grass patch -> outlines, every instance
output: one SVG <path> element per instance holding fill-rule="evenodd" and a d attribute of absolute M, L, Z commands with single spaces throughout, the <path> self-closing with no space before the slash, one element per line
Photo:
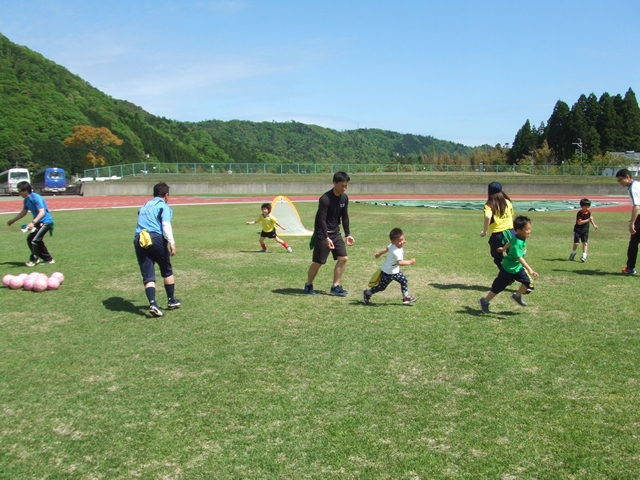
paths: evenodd
<path fill-rule="evenodd" d="M 22 478 L 636 478 L 640 476 L 638 427 L 639 337 L 635 299 L 640 278 L 620 276 L 627 245 L 627 213 L 593 212 L 600 229 L 591 231 L 589 262 L 568 262 L 575 212 L 529 213 L 534 223 L 527 259 L 540 276 L 526 309 L 515 305 L 504 291 L 491 303 L 493 314 L 481 315 L 477 304 L 496 274 L 485 239 L 479 237 L 483 217 L 476 212 L 400 209 L 353 204 L 350 209 L 354 245 L 342 284 L 350 293 L 346 298 L 329 297 L 333 263 L 322 268 L 316 281 L 317 297 L 301 293 L 311 257 L 306 238 L 287 238 L 295 252 L 291 255 L 270 240 L 270 254 L 258 255 L 258 228 L 243 223 L 256 215 L 257 205 L 217 205 L 174 208 L 176 293 L 185 303 L 159 320 L 150 318 L 132 245 L 137 209 L 55 212 L 56 232 L 47 242 L 57 264 L 36 267 L 45 273 L 61 270 L 67 278 L 59 291 L 37 293 L 0 289 L 0 478 Z M 388 231 L 398 225 L 406 232 L 406 256 L 417 258 L 416 266 L 403 268 L 418 303 L 403 307 L 397 284 L 374 296 L 370 307 L 361 304 L 360 293 L 380 262 L 372 254 L 388 244 Z M 27 272 L 25 236 L 13 228 L 0 235 L 1 274 Z M 314 203 L 297 204 L 306 227 L 313 225 Z"/>

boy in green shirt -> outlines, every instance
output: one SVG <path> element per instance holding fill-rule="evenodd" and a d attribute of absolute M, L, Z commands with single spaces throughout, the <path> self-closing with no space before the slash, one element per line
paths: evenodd
<path fill-rule="evenodd" d="M 539 274 L 531 268 L 524 258 L 526 254 L 526 241 L 529 237 L 531 232 L 531 221 L 529 217 L 523 216 L 519 216 L 514 219 L 514 227 L 516 235 L 503 247 L 503 251 L 507 251 L 502 264 L 503 268 L 493 282 L 491 290 L 486 297 L 479 299 L 480 306 L 483 313 L 489 313 L 489 304 L 492 299 L 514 281 L 521 283 L 521 285 L 517 292 L 513 293 L 511 298 L 522 307 L 527 306 L 527 302 L 522 297 L 530 287 L 532 283 L 529 274 L 537 278 Z"/>

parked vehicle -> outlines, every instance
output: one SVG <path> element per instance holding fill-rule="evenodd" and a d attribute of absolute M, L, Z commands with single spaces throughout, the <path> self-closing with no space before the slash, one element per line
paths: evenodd
<path fill-rule="evenodd" d="M 0 174 L 0 193 L 9 195 L 18 194 L 17 184 L 22 181 L 30 182 L 30 175 L 28 170 L 24 168 L 12 168 L 1 173 Z"/>
<path fill-rule="evenodd" d="M 56 193 L 62 193 L 66 192 L 67 188 L 66 176 L 65 171 L 61 168 L 51 167 L 40 171 L 33 175 L 32 180 L 32 186 L 33 190 L 41 194 Z"/>

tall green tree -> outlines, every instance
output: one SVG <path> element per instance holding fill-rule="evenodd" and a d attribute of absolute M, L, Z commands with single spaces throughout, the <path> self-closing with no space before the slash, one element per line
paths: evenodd
<path fill-rule="evenodd" d="M 624 142 L 625 150 L 633 150 L 640 151 L 640 111 L 635 94 L 631 88 L 626 93 L 623 100 L 621 109 L 622 129 L 622 137 Z"/>
<path fill-rule="evenodd" d="M 571 139 L 569 135 L 568 126 L 570 110 L 568 105 L 560 99 L 556 104 L 553 112 L 547 123 L 547 132 L 546 139 L 549 146 L 554 152 L 558 161 L 562 161 L 571 157 L 572 150 Z"/>
<path fill-rule="evenodd" d="M 600 138 L 600 148 L 602 152 L 610 152 L 619 151 L 619 146 L 623 144 L 622 133 L 622 118 L 619 116 L 615 106 L 614 98 L 605 92 L 601 96 L 599 100 L 600 108 L 600 113 L 597 124 L 597 128 Z"/>
<path fill-rule="evenodd" d="M 527 119 L 525 123 L 517 133 L 509 153 L 509 161 L 512 165 L 518 162 L 518 161 L 527 157 L 531 157 L 533 152 L 538 145 L 538 133 L 536 129 L 531 127 L 530 121 Z"/>

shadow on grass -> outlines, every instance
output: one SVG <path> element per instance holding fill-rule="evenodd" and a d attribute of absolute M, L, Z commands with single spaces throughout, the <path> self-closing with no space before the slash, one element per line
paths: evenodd
<path fill-rule="evenodd" d="M 589 269 L 579 270 L 555 269 L 551 270 L 555 272 L 560 272 L 573 273 L 578 275 L 591 276 L 620 276 L 618 277 L 627 276 L 634 276 L 632 275 L 624 275 L 619 272 L 605 271 Z"/>
<path fill-rule="evenodd" d="M 2 262 L 0 265 L 6 265 L 16 267 L 26 267 L 25 262 Z"/>
<path fill-rule="evenodd" d="M 480 310 L 479 306 L 475 308 L 467 306 L 462 309 L 457 311 L 457 313 L 470 315 L 472 316 L 479 317 L 492 318 L 500 320 L 506 320 L 506 317 L 512 317 L 520 315 L 520 313 L 516 311 L 490 311 L 490 313 L 484 313 Z"/>
<path fill-rule="evenodd" d="M 259 254 L 270 253 L 268 254 L 273 253 L 272 251 L 268 250 L 265 252 L 260 251 L 262 250 L 240 250 L 239 253 L 255 253 Z"/>
<path fill-rule="evenodd" d="M 273 293 L 284 295 L 308 296 L 314 296 L 308 294 L 304 292 L 303 288 L 281 288 L 272 290 L 272 294 Z M 327 295 L 327 293 L 320 291 L 316 290 L 316 295 Z"/>
<path fill-rule="evenodd" d="M 491 286 L 483 285 L 484 286 L 476 285 L 454 284 L 438 284 L 432 283 L 430 285 L 437 289 L 446 290 L 450 289 L 469 290 L 485 292 L 489 290 Z"/>
<path fill-rule="evenodd" d="M 120 312 L 127 312 L 137 314 L 141 316 L 147 316 L 148 307 L 146 306 L 135 305 L 130 301 L 120 297 L 112 297 L 107 299 L 103 300 L 103 304 L 105 308 L 111 311 Z"/>
<path fill-rule="evenodd" d="M 350 303 L 353 305 L 359 305 L 367 308 L 380 307 L 395 307 L 412 308 L 416 302 L 407 305 L 403 304 L 401 300 L 397 301 L 390 301 L 386 302 L 382 301 L 383 302 L 372 301 L 368 304 L 365 305 L 362 300 L 352 300 Z"/>

